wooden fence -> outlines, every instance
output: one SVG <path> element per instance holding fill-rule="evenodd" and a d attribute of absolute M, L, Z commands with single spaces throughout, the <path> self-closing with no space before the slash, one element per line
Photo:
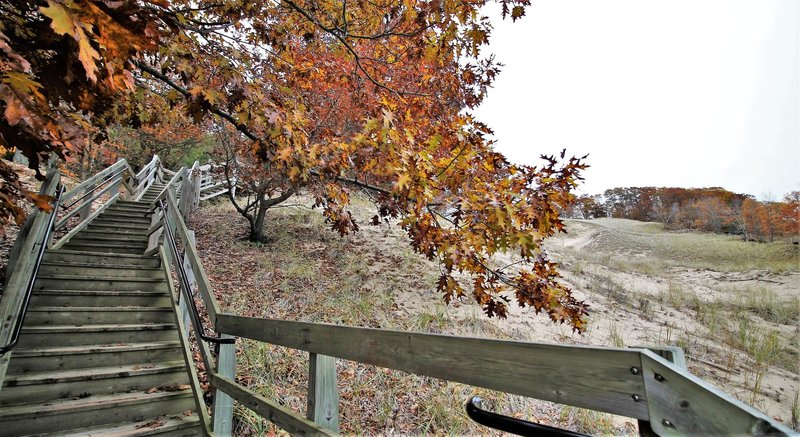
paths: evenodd
<path fill-rule="evenodd" d="M 198 342 L 210 382 L 216 389 L 217 406 L 214 411 L 213 430 L 217 435 L 230 435 L 232 422 L 231 398 L 294 435 L 332 435 L 338 432 L 338 395 L 335 360 L 344 359 L 544 400 L 631 417 L 647 423 L 656 435 L 789 435 L 792 431 L 767 416 L 691 374 L 679 363 L 673 363 L 651 350 L 562 345 L 473 338 L 239 316 L 221 311 L 195 246 L 193 235 L 186 225 L 173 189 L 165 192 L 167 208 L 156 225 L 169 225 L 185 250 L 183 256 L 160 250 L 165 264 L 184 263 L 195 285 L 191 293 L 203 302 L 213 330 L 223 336 L 245 338 L 309 352 L 308 408 L 305 415 L 290 410 L 235 382 L 235 346 L 222 344 L 216 359 L 204 342 Z M 202 328 L 191 324 L 197 339 Z"/>

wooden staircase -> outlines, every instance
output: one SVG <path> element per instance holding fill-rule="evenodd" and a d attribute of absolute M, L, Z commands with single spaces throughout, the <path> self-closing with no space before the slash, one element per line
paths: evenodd
<path fill-rule="evenodd" d="M 144 255 L 151 218 L 146 213 L 150 203 L 163 188 L 164 184 L 154 184 L 144 194 L 140 202 L 116 201 L 58 250 L 46 250 L 36 281 L 29 310 L 22 328 L 19 344 L 13 352 L 0 394 L 0 435 L 113 435 L 117 436 L 152 435 L 203 435 L 203 427 L 198 410 L 200 403 L 185 341 L 181 336 L 170 284 L 159 257 Z"/>

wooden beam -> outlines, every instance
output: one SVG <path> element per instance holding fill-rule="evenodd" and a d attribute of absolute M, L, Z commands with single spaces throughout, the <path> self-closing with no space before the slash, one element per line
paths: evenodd
<path fill-rule="evenodd" d="M 55 229 L 60 229 L 71 218 L 93 204 L 93 202 L 103 196 L 107 192 L 118 186 L 121 180 L 116 180 L 95 194 L 87 200 L 84 200 L 80 206 L 74 209 L 58 220 L 55 226 Z M 90 214 L 85 217 L 81 217 L 83 222 L 90 216 Z M 117 198 L 119 194 L 117 190 L 117 194 L 112 195 L 112 198 Z"/>
<path fill-rule="evenodd" d="M 641 350 L 643 373 L 650 417 L 650 425 L 655 433 L 661 436 L 672 435 L 786 435 L 793 435 L 792 431 L 751 407 L 725 393 L 716 387 L 671 363 L 652 351 Z"/>
<path fill-rule="evenodd" d="M 178 172 L 174 173 L 173 177 L 168 181 L 166 185 L 159 194 L 150 204 L 151 207 L 157 204 L 161 200 L 166 197 L 168 190 L 175 184 L 185 176 L 186 172 L 186 167 L 182 167 Z"/>
<path fill-rule="evenodd" d="M 62 195 L 62 203 L 65 203 L 76 195 L 82 192 L 87 188 L 99 182 L 107 176 L 123 168 L 128 163 L 122 160 L 121 160 L 111 166 L 99 172 L 93 176 L 80 183 L 76 186 Z"/>
<path fill-rule="evenodd" d="M 45 213 L 37 209 L 29 215 L 22 230 L 18 235 L 12 251 L 14 255 L 9 261 L 5 288 L 0 298 L 0 345 L 6 344 L 11 340 L 10 336 L 16 323 L 30 278 L 33 272 L 35 252 L 43 242 L 51 214 L 57 212 Z M 54 195 L 60 180 L 60 173 L 55 169 L 50 169 L 39 191 L 41 195 Z M 0 390 L 2 390 L 2 385 L 13 350 L 0 357 Z"/>
<path fill-rule="evenodd" d="M 167 283 L 177 326 L 178 326 L 181 349 L 187 369 L 190 374 L 190 381 L 199 418 L 205 434 L 208 435 L 211 429 L 211 419 L 204 400 L 203 399 L 203 391 L 200 385 L 193 356 L 190 345 L 188 332 L 183 320 L 177 315 L 178 305 L 176 298 L 176 289 L 172 277 L 169 259 L 167 252 L 163 246 L 161 246 L 159 252 L 162 267 Z"/>
<path fill-rule="evenodd" d="M 214 396 L 213 432 L 218 436 L 228 437 L 232 436 L 233 422 L 234 402 L 232 397 L 220 389 L 217 389 Z M 236 349 L 236 343 L 232 344 L 220 344 L 217 359 L 217 366 L 216 370 L 219 375 L 231 381 L 235 381 Z M 221 338 L 233 338 L 233 337 L 223 334 Z"/>
<path fill-rule="evenodd" d="M 338 435 L 284 407 L 258 394 L 251 390 L 213 372 L 209 372 L 212 384 L 221 390 L 227 393 L 244 406 L 254 411 L 260 415 L 293 435 L 308 436 L 334 436 Z"/>
<path fill-rule="evenodd" d="M 58 249 L 60 248 L 79 232 L 89 225 L 90 221 L 91 222 L 118 199 L 119 193 L 109 199 L 106 203 L 102 205 L 90 215 L 87 219 L 82 221 L 72 229 L 52 246 L 53 249 Z"/>
<path fill-rule="evenodd" d="M 311 352 L 471 385 L 645 420 L 649 418 L 639 351 L 635 350 L 533 343 L 384 330 L 376 329 L 236 316 L 223 313 L 217 317 L 216 330 L 220 332 Z"/>
<path fill-rule="evenodd" d="M 334 432 L 339 432 L 339 399 L 336 366 L 336 359 L 332 357 L 309 353 L 309 377 L 307 401 L 307 418 Z"/>
<path fill-rule="evenodd" d="M 195 245 L 191 239 L 190 233 L 181 215 L 178 210 L 174 197 L 171 192 L 167 195 L 168 203 L 168 214 L 169 219 L 176 228 L 177 237 L 184 243 L 184 249 L 196 280 L 198 291 L 203 301 L 211 323 L 216 331 L 216 317 L 220 313 L 219 306 L 213 294 L 213 290 L 211 286 L 204 268 L 202 264 Z"/>

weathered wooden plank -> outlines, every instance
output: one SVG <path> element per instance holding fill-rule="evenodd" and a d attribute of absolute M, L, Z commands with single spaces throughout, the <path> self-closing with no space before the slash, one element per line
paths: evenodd
<path fill-rule="evenodd" d="M 681 435 L 793 435 L 792 431 L 772 420 L 762 413 L 725 393 L 707 382 L 674 365 L 655 353 L 647 350 L 641 350 L 643 374 L 648 403 L 651 428 L 660 436 Z"/>
<path fill-rule="evenodd" d="M 232 436 L 234 403 L 232 397 L 221 390 L 217 389 L 214 398 L 213 431 L 220 436 L 227 437 Z M 231 381 L 235 381 L 236 348 L 236 344 L 220 344 L 217 359 L 217 373 L 223 377 Z M 221 338 L 232 338 L 234 337 L 223 334 Z"/>
<path fill-rule="evenodd" d="M 65 215 L 58 220 L 55 226 L 56 229 L 60 229 L 72 217 L 88 208 L 90 208 L 94 201 L 98 199 L 111 190 L 118 186 L 121 181 L 118 177 L 108 185 L 96 193 L 87 200 L 86 198 L 82 203 L 82 204 Z M 92 215 L 87 213 L 86 217 L 82 216 L 82 222 Z M 117 198 L 119 193 L 112 195 L 113 198 Z"/>
<path fill-rule="evenodd" d="M 184 253 L 182 261 L 190 287 L 193 289 L 197 287 L 197 282 L 187 255 Z M 187 326 L 191 323 L 191 318 L 190 316 L 186 298 L 180 296 L 180 314 Z M 189 230 L 189 238 L 192 244 L 196 245 L 196 240 L 194 231 Z"/>
<path fill-rule="evenodd" d="M 16 323 L 33 268 L 35 253 L 45 236 L 50 217 L 55 211 L 48 214 L 36 209 L 28 218 L 23 230 L 17 237 L 22 241 L 14 242 L 15 258 L 9 260 L 9 265 L 7 271 L 6 285 L 0 299 L 0 345 L 6 345 L 11 339 L 11 334 Z M 52 168 L 47 174 L 46 178 L 40 189 L 39 194 L 46 195 L 54 195 L 60 180 L 60 173 Z M 7 369 L 13 351 L 10 351 L 0 357 L 0 391 Z"/>
<path fill-rule="evenodd" d="M 55 243 L 52 247 L 54 249 L 59 249 L 78 233 L 86 227 L 98 216 L 118 199 L 119 193 L 109 199 L 106 203 L 102 205 L 90 215 L 87 219 L 82 221 Z"/>
<path fill-rule="evenodd" d="M 278 404 L 257 394 L 253 391 L 213 372 L 209 372 L 212 384 L 230 395 L 240 403 L 293 435 L 320 436 L 334 436 L 338 435 Z"/>
<path fill-rule="evenodd" d="M 66 202 L 76 195 L 82 193 L 85 189 L 90 187 L 101 181 L 106 177 L 120 170 L 126 166 L 127 162 L 121 160 L 99 172 L 93 176 L 80 183 L 76 186 L 62 195 L 62 203 Z"/>
<path fill-rule="evenodd" d="M 226 184 L 225 183 L 224 181 L 220 181 L 222 182 L 217 182 L 210 184 L 205 185 L 201 185 L 200 191 L 203 192 Z"/>
<path fill-rule="evenodd" d="M 198 291 L 203 301 L 213 328 L 216 330 L 216 320 L 220 310 L 205 270 L 202 264 L 194 243 L 192 243 L 190 233 L 181 215 L 178 211 L 173 193 L 169 193 L 167 197 L 168 201 L 168 213 L 169 221 L 175 225 L 177 237 L 184 243 L 184 249 L 189 261 L 194 275 L 197 282 Z"/>
<path fill-rule="evenodd" d="M 144 255 L 148 256 L 155 253 L 159 245 L 161 235 L 163 232 L 163 212 L 158 208 L 151 216 L 151 225 L 148 231 L 148 245 Z"/>
<path fill-rule="evenodd" d="M 236 316 L 222 313 L 217 318 L 216 328 L 219 332 L 312 352 L 501 391 L 646 420 L 649 416 L 642 376 L 631 371 L 633 367 L 641 370 L 641 361 L 636 350 L 531 343 L 407 332 Z"/>
<path fill-rule="evenodd" d="M 202 196 L 198 199 L 201 201 L 208 200 L 214 198 L 218 196 L 226 193 L 229 191 L 227 187 L 224 189 L 205 196 Z"/>
<path fill-rule="evenodd" d="M 203 399 L 203 391 L 200 385 L 193 356 L 190 348 L 188 332 L 184 323 L 176 313 L 176 322 L 178 325 L 180 335 L 181 349 L 187 369 L 190 373 L 190 382 L 192 386 L 196 408 L 205 433 L 208 434 L 211 428 L 211 419 Z M 168 283 L 173 310 L 177 311 L 177 303 L 174 283 L 169 266 L 170 262 L 167 252 L 162 245 L 159 254 L 163 271 Z M 208 352 L 207 350 L 202 352 Z"/>
<path fill-rule="evenodd" d="M 158 155 L 154 155 L 150 162 L 143 167 L 136 175 L 137 179 L 141 179 L 142 176 L 147 173 L 151 170 L 155 168 L 159 161 L 159 159 Z"/>
<path fill-rule="evenodd" d="M 309 377 L 307 401 L 307 418 L 334 432 L 339 432 L 339 401 L 336 366 L 336 359 L 332 357 L 309 353 Z"/>

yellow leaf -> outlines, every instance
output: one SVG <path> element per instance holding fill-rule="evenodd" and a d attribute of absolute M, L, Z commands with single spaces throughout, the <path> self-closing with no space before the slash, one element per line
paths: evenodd
<path fill-rule="evenodd" d="M 44 15 L 52 20 L 51 26 L 56 33 L 60 35 L 68 34 L 73 35 L 74 34 L 75 26 L 72 18 L 69 13 L 61 4 L 51 0 L 48 0 L 48 7 L 40 7 L 39 11 Z"/>
<path fill-rule="evenodd" d="M 89 39 L 81 28 L 76 28 L 76 39 L 79 45 L 79 58 L 85 69 L 86 70 L 87 78 L 93 82 L 97 81 L 96 73 L 98 69 L 95 61 L 100 59 L 99 53 L 92 47 Z"/>

